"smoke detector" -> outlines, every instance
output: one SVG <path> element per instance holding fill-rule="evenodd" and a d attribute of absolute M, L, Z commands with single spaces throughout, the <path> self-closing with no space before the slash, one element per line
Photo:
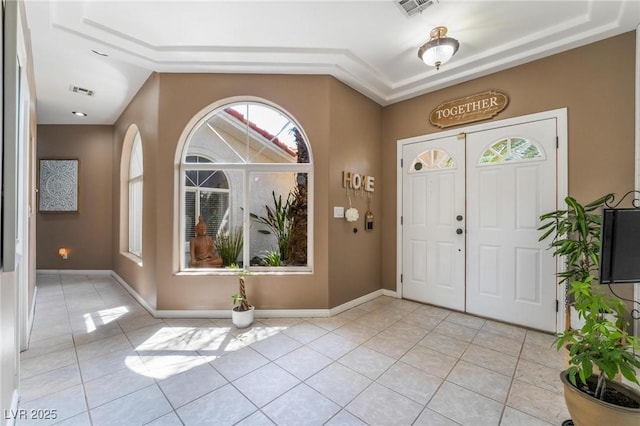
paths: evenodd
<path fill-rule="evenodd" d="M 69 90 L 75 93 L 83 94 L 89 96 L 93 96 L 95 93 L 95 91 L 80 87 L 72 85 L 69 88 Z"/>
<path fill-rule="evenodd" d="M 438 0 L 397 0 L 396 2 L 401 9 L 405 12 L 407 16 L 412 16 L 416 14 L 421 12 L 427 8 L 436 4 L 440 1 Z"/>

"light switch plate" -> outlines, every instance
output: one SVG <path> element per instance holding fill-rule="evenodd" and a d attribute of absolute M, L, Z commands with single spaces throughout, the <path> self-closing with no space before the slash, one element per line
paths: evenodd
<path fill-rule="evenodd" d="M 344 207 L 338 206 L 334 206 L 333 209 L 334 209 L 333 216 L 335 218 L 344 218 Z"/>

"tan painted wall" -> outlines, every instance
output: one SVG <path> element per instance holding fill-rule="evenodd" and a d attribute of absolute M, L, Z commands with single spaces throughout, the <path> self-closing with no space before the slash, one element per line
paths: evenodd
<path fill-rule="evenodd" d="M 379 274 L 375 268 L 346 287 L 341 284 L 330 287 L 329 255 L 343 258 L 353 254 L 343 241 L 353 239 L 351 234 L 329 235 L 329 193 L 343 194 L 341 188 L 336 186 L 333 159 L 355 157 L 349 164 L 357 164 L 362 152 L 374 159 L 366 171 L 380 174 L 379 143 L 381 107 L 328 76 L 189 74 L 162 74 L 151 77 L 159 82 L 159 100 L 153 100 L 155 93 L 141 91 L 134 100 L 134 104 L 158 105 L 158 143 L 152 143 L 142 134 L 145 168 L 145 196 L 143 248 L 143 276 L 154 276 L 157 290 L 156 309 L 227 309 L 231 307 L 230 295 L 237 291 L 237 279 L 232 276 L 204 276 L 186 273 L 176 274 L 178 267 L 174 254 L 177 214 L 174 208 L 176 196 L 175 162 L 179 139 L 192 117 L 212 103 L 235 96 L 249 96 L 262 98 L 275 103 L 287 111 L 299 122 L 308 138 L 314 162 L 314 257 L 313 274 L 289 275 L 253 275 L 247 278 L 248 298 L 261 309 L 302 309 L 325 308 L 380 288 Z M 363 251 L 358 263 L 380 264 L 379 231 L 367 240 L 362 236 L 358 245 Z M 132 121 L 139 125 L 144 116 L 136 116 L 130 107 L 116 123 L 117 144 Z M 353 120 L 338 120 L 340 126 L 333 128 L 331 111 L 337 104 L 346 110 L 358 110 L 349 114 Z M 130 262 L 121 255 L 116 255 L 115 269 L 120 274 Z M 152 266 L 146 260 L 152 256 L 155 261 L 155 273 L 147 272 Z M 338 267 L 330 276 L 339 276 L 345 271 Z M 136 282 L 141 276 L 130 275 L 126 280 Z M 153 178 L 146 173 L 153 169 Z M 116 153 L 113 164 L 118 162 Z M 343 170 L 340 163 L 336 170 Z M 377 244 L 369 243 L 377 238 Z"/>
<path fill-rule="evenodd" d="M 383 188 L 381 147 L 381 130 L 382 108 L 365 97 L 336 80 L 332 80 L 330 105 L 331 143 L 329 171 L 329 204 L 326 209 L 329 215 L 329 276 L 330 306 L 336 306 L 381 288 L 381 278 L 382 266 L 381 257 Z M 364 217 L 368 204 L 366 196 L 352 196 L 352 206 L 358 209 L 361 218 L 356 222 L 350 223 L 344 219 L 333 219 L 333 206 L 349 207 L 345 188 L 342 187 L 342 175 L 343 171 L 373 176 L 375 180 L 373 197 L 370 202 L 370 207 L 374 215 L 374 231 L 364 231 Z M 357 234 L 352 231 L 357 228 Z"/>
<path fill-rule="evenodd" d="M 255 274 L 247 279 L 250 300 L 262 309 L 332 307 L 380 288 L 395 289 L 396 229 L 396 140 L 439 131 L 428 124 L 428 114 L 438 103 L 489 89 L 500 90 L 510 96 L 510 104 L 496 119 L 508 118 L 567 106 L 569 113 L 569 169 L 570 193 L 584 202 L 608 191 L 624 192 L 633 186 L 633 103 L 635 34 L 629 33 L 617 37 L 383 108 L 328 76 L 171 74 L 153 74 L 115 124 L 112 158 L 112 225 L 108 225 L 113 269 L 121 276 L 150 304 L 158 309 L 226 309 L 230 307 L 230 295 L 236 291 L 236 278 L 175 274 L 178 262 L 174 259 L 175 189 L 174 161 L 179 138 L 191 118 L 209 104 L 228 97 L 244 95 L 260 97 L 278 104 L 298 120 L 309 138 L 315 165 L 314 225 L 314 273 L 309 275 L 268 276 Z M 120 206 L 120 166 L 122 138 L 131 123 L 139 125 L 142 136 L 145 166 L 143 265 L 139 265 L 119 252 Z M 375 175 L 376 191 L 371 206 L 376 216 L 375 231 L 365 234 L 362 221 L 358 222 L 359 233 L 353 234 L 352 225 L 332 217 L 333 206 L 347 206 L 345 192 L 341 185 L 341 174 L 344 169 Z M 38 248 L 38 261 L 60 262 L 55 253 L 60 241 L 38 233 Z M 70 268 L 70 261 L 63 265 L 37 263 L 39 268 Z M 97 223 L 90 223 L 65 234 L 97 228 Z M 354 199 L 354 205 L 363 213 L 367 206 L 363 199 Z M 64 156 L 67 148 L 52 149 L 56 156 Z M 39 150 L 48 135 L 39 133 Z M 84 269 L 94 268 L 90 260 L 78 267 Z"/>
<path fill-rule="evenodd" d="M 495 120 L 566 107 L 568 112 L 569 156 L 569 193 L 581 201 L 589 201 L 608 192 L 623 193 L 634 188 L 634 84 L 635 62 L 635 31 L 458 85 L 386 107 L 383 112 L 383 178 L 385 185 L 383 212 L 383 286 L 388 289 L 396 289 L 396 158 L 397 140 L 440 131 L 428 123 L 428 115 L 439 103 L 492 89 L 506 93 L 510 99 L 509 105 Z"/>
<path fill-rule="evenodd" d="M 112 156 L 113 126 L 80 126 L 40 125 L 38 129 L 37 159 L 79 159 L 79 213 L 40 213 L 37 209 L 36 222 L 37 236 L 36 265 L 38 269 L 85 269 L 108 270 L 113 268 L 112 255 Z M 58 256 L 59 247 L 67 247 L 70 251 L 67 261 Z"/>
<path fill-rule="evenodd" d="M 113 238 L 112 244 L 113 252 L 113 269 L 145 300 L 154 308 L 156 304 L 156 295 L 157 291 L 155 278 L 157 222 L 156 197 L 158 191 L 162 192 L 163 188 L 158 188 L 155 184 L 158 178 L 158 169 L 156 163 L 158 155 L 158 111 L 160 83 L 158 74 L 152 74 L 130 103 L 114 125 L 113 168 Z M 142 249 L 143 257 L 142 264 L 121 252 L 128 248 L 128 234 L 126 234 L 128 216 L 124 208 L 124 223 L 121 228 L 121 203 L 128 204 L 127 193 L 121 193 L 121 172 L 122 148 L 126 132 L 133 123 L 137 126 L 141 136 L 144 166 L 143 185 L 143 242 Z"/>

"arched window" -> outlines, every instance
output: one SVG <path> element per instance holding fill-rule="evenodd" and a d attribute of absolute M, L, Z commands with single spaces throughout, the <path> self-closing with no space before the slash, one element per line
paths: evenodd
<path fill-rule="evenodd" d="M 409 173 L 424 172 L 434 171 L 446 169 L 456 169 L 456 164 L 454 160 L 446 151 L 439 149 L 433 149 L 424 152 L 415 158 L 409 170 Z"/>
<path fill-rule="evenodd" d="M 141 137 L 139 132 L 136 132 L 131 150 L 129 165 L 128 185 L 129 201 L 128 209 L 129 215 L 129 224 L 128 228 L 129 234 L 129 240 L 128 251 L 138 257 L 142 257 L 142 223 L 143 201 L 143 157 Z"/>
<path fill-rule="evenodd" d="M 491 144 L 483 153 L 479 161 L 479 165 L 493 165 L 506 162 L 521 161 L 537 160 L 545 158 L 542 148 L 538 146 L 535 142 L 519 137 L 508 137 L 510 138 L 501 139 Z"/>
<path fill-rule="evenodd" d="M 311 205 L 312 189 L 312 167 L 310 150 L 302 129 L 287 113 L 265 101 L 250 100 L 229 102 L 213 108 L 189 130 L 180 158 L 181 204 L 181 270 L 191 270 L 189 243 L 195 234 L 195 225 L 201 215 L 207 225 L 207 233 L 214 240 L 223 268 L 243 267 L 258 270 L 309 270 L 311 266 L 309 255 L 311 222 L 307 207 Z"/>
<path fill-rule="evenodd" d="M 229 182 L 223 171 L 217 170 L 187 170 L 185 174 L 185 234 L 187 243 L 195 234 L 195 225 L 201 215 L 207 225 L 207 234 L 213 237 L 217 235 L 218 231 L 225 228 L 229 217 Z M 201 156 L 188 156 L 185 160 L 189 163 L 203 164 L 205 163 L 212 164 L 211 160 Z"/>

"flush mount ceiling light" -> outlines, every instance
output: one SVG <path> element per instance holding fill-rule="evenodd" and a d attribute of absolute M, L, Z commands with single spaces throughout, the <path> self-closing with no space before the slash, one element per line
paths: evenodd
<path fill-rule="evenodd" d="M 430 31 L 430 40 L 419 48 L 418 56 L 426 64 L 430 66 L 435 66 L 438 71 L 440 66 L 450 60 L 459 48 L 459 42 L 455 39 L 446 36 L 447 32 L 447 28 L 443 26 L 439 26 Z"/>
<path fill-rule="evenodd" d="M 86 117 L 87 115 L 87 114 L 83 112 L 77 111 L 72 111 L 72 114 L 77 115 L 75 116 Z"/>

